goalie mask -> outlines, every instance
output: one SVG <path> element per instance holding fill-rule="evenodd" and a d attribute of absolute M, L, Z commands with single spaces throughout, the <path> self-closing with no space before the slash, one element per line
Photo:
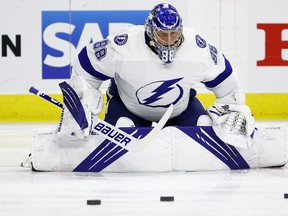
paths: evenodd
<path fill-rule="evenodd" d="M 150 39 L 150 45 L 153 46 L 156 52 L 159 56 L 162 61 L 166 63 L 172 63 L 175 53 L 177 49 L 183 41 L 182 31 L 183 27 L 182 24 L 182 20 L 176 9 L 170 4 L 165 3 L 156 5 L 150 13 L 145 21 L 145 31 Z"/>

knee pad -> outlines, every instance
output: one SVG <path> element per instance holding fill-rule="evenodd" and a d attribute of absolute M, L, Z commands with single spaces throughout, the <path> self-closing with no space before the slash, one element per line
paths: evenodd
<path fill-rule="evenodd" d="M 208 116 L 210 115 L 203 115 L 199 116 L 199 117 L 197 121 L 197 126 L 212 126 L 212 119 Z"/>
<path fill-rule="evenodd" d="M 117 121 L 115 126 L 119 128 L 122 127 L 135 127 L 135 125 L 133 121 L 129 118 L 125 117 L 120 117 Z"/>

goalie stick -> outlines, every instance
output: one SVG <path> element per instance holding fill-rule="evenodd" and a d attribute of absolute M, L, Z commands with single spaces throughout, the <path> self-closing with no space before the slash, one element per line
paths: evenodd
<path fill-rule="evenodd" d="M 29 92 L 38 96 L 46 100 L 51 103 L 52 103 L 57 106 L 61 108 L 63 108 L 63 104 L 57 100 L 48 95 L 44 93 L 39 91 L 39 90 L 32 86 L 29 88 Z"/>
<path fill-rule="evenodd" d="M 99 133 L 105 136 L 105 138 L 112 142 L 116 143 L 122 147 L 128 150 L 132 150 L 132 151 L 137 149 L 138 151 L 145 148 L 157 135 L 162 129 L 163 128 L 170 117 L 172 113 L 173 109 L 173 104 L 171 104 L 164 114 L 160 120 L 153 128 L 144 138 L 140 139 L 138 139 L 129 134 L 122 130 L 112 125 L 107 122 L 100 119 L 98 119 L 96 126 L 95 125 L 93 129 L 91 135 L 93 135 L 93 132 Z M 53 104 L 59 107 L 59 108 L 63 108 L 63 104 L 50 96 L 43 92 L 41 92 L 33 86 L 29 87 L 29 92 L 40 97 Z M 114 134 L 118 134 L 120 136 L 115 136 L 111 137 L 107 131 L 112 131 L 113 129 Z"/>

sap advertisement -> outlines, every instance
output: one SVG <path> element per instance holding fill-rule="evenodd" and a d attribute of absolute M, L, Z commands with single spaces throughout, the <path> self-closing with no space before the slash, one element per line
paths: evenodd
<path fill-rule="evenodd" d="M 57 84 L 70 78 L 71 64 L 81 49 L 87 44 L 103 39 L 109 34 L 126 25 L 136 24 L 142 25 L 149 12 L 159 1 L 154 0 L 146 1 L 124 0 L 120 2 L 111 0 L 102 1 L 98 0 L 67 0 L 63 1 L 53 0 L 46 1 L 42 0 L 29 0 L 23 1 L 9 0 L 1 0 L 0 5 L 0 44 L 1 48 L 0 59 L 1 68 L 0 73 L 0 94 L 27 94 L 27 89 L 31 84 L 48 93 L 61 93 Z M 182 15 L 184 25 L 194 28 L 212 44 L 222 51 L 238 71 L 239 78 L 246 93 L 288 92 L 288 12 L 284 9 L 288 7 L 288 0 L 278 0 L 277 5 L 271 0 L 247 0 L 239 1 L 229 0 L 225 1 L 205 0 L 201 1 L 191 0 L 180 1 L 172 0 L 168 3 L 174 4 Z M 199 86 L 198 92 L 207 92 L 203 86 Z"/>
<path fill-rule="evenodd" d="M 66 79 L 70 78 L 70 60 L 86 45 L 93 42 L 101 40 L 107 37 L 109 33 L 115 31 L 124 25 L 139 24 L 143 24 L 143 20 L 146 18 L 149 11 L 42 11 L 42 79 Z"/>

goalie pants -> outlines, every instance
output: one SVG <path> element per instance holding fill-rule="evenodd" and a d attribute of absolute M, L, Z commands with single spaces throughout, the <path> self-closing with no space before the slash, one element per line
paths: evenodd
<path fill-rule="evenodd" d="M 124 104 L 121 99 L 117 91 L 117 87 L 113 92 L 110 88 L 107 94 L 107 108 L 105 116 L 105 121 L 113 125 L 115 125 L 117 121 L 120 117 L 126 117 L 132 120 L 136 127 L 150 127 L 152 124 L 152 122 L 139 117 L 129 111 Z M 166 124 L 166 126 L 196 126 L 199 116 L 204 115 L 208 115 L 205 109 L 201 103 L 196 97 L 196 90 L 192 89 L 190 91 L 190 97 L 187 109 L 179 115 L 169 120 Z"/>

